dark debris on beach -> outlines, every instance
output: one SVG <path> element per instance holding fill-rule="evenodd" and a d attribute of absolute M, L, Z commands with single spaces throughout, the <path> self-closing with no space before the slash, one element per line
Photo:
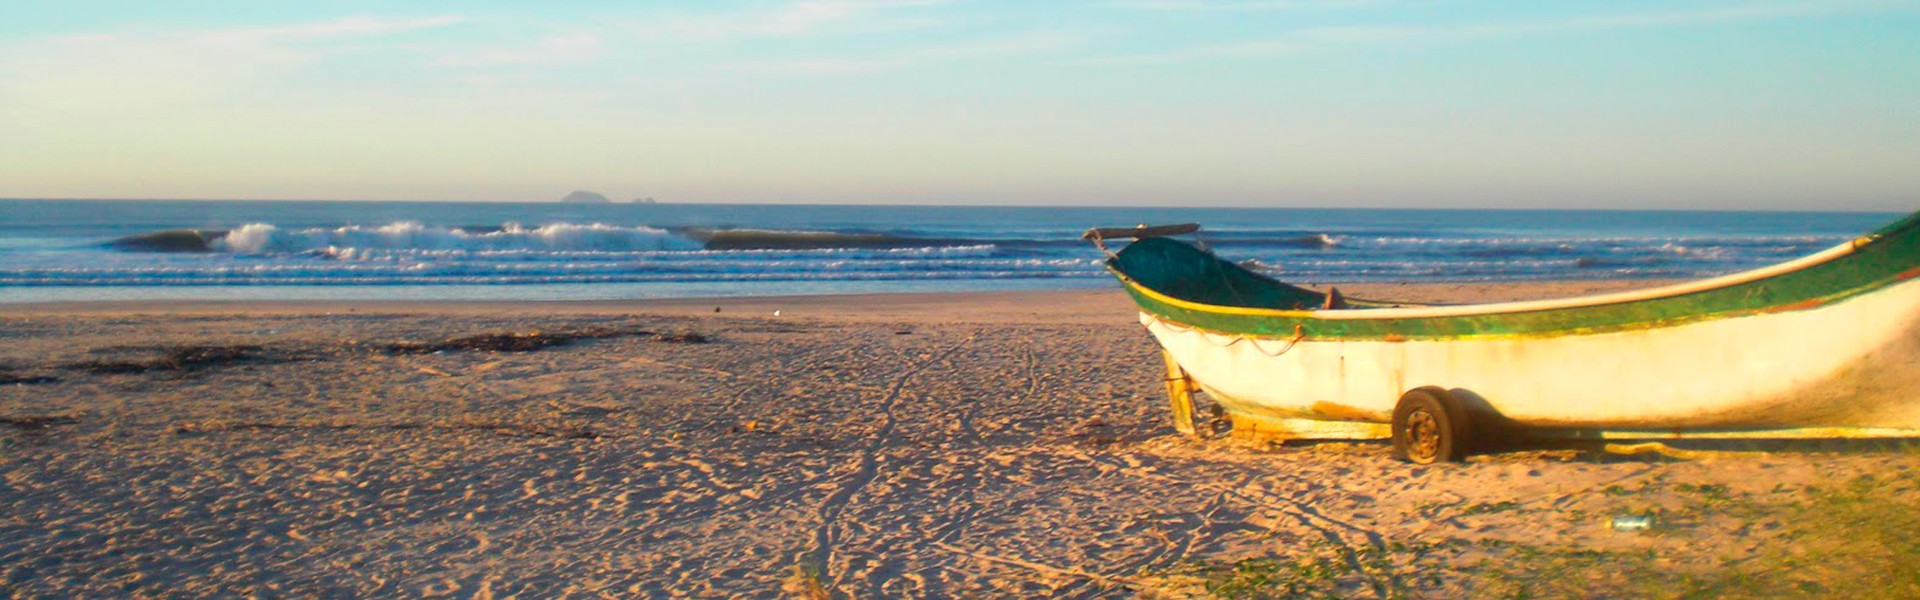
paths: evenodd
<path fill-rule="evenodd" d="M 75 424 L 79 422 L 77 418 L 67 415 L 37 415 L 35 416 L 0 416 L 0 426 L 5 426 L 23 430 L 40 430 L 53 426 Z"/>
<path fill-rule="evenodd" d="M 463 352 L 526 353 L 563 346 L 584 340 L 639 338 L 662 343 L 703 344 L 715 341 L 708 335 L 689 331 L 660 331 L 630 327 L 592 327 L 562 331 L 492 332 L 452 337 L 437 341 L 387 341 L 369 342 L 349 341 L 342 344 L 317 347 L 293 347 L 252 344 L 206 344 L 109 346 L 90 349 L 82 359 L 37 366 L 0 362 L 0 385 L 33 385 L 63 382 L 60 372 L 99 375 L 126 375 L 155 374 L 185 376 L 213 369 L 238 366 L 255 366 L 319 360 L 332 356 L 371 353 L 392 356 Z"/>
<path fill-rule="evenodd" d="M 561 439 L 599 439 L 604 435 L 585 424 L 575 423 L 520 422 L 508 421 L 401 422 L 386 423 L 336 422 L 306 422 L 234 421 L 212 420 L 176 422 L 170 428 L 175 435 L 208 434 L 226 432 L 273 430 L 319 430 L 336 431 L 369 430 L 403 431 L 422 430 L 453 432 L 480 432 L 512 437 L 543 437 Z"/>
<path fill-rule="evenodd" d="M 239 364 L 270 364 L 308 360 L 310 356 L 304 353 L 272 350 L 260 345 L 182 345 L 157 347 L 127 346 L 100 348 L 89 352 L 103 357 L 62 364 L 62 369 L 100 374 L 137 374 L 157 372 L 183 373 Z"/>
<path fill-rule="evenodd" d="M 15 364 L 7 362 L 0 362 L 0 385 L 27 385 L 53 383 L 60 381 L 58 377 L 30 372 L 22 373 L 22 368 Z"/>
<path fill-rule="evenodd" d="M 18 373 L 5 369 L 0 369 L 0 385 L 31 385 L 56 383 L 62 380 L 58 377 L 47 375 Z"/>
<path fill-rule="evenodd" d="M 377 350 L 390 355 L 409 355 L 453 351 L 528 352 L 570 344 L 576 341 L 628 337 L 640 337 L 668 343 L 708 343 L 712 339 L 702 334 L 691 332 L 657 332 L 643 329 L 590 328 L 562 332 L 488 333 L 456 337 L 436 342 L 403 341 L 376 345 Z"/>

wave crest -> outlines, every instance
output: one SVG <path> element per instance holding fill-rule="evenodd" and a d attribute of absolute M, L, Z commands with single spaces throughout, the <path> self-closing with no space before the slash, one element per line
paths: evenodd
<path fill-rule="evenodd" d="M 318 253 L 332 256 L 368 250 L 435 250 L 502 251 L 521 250 L 575 252 L 585 251 L 616 252 L 700 249 L 699 243 L 656 228 L 642 226 L 626 227 L 601 224 L 554 224 L 532 227 L 509 223 L 497 229 L 475 230 L 424 225 L 418 222 L 404 221 L 373 227 L 353 225 L 335 228 L 311 228 L 290 230 L 266 223 L 251 223 L 235 229 L 209 244 L 213 249 L 238 254 Z"/>
<path fill-rule="evenodd" d="M 371 251 L 541 251 L 550 252 L 757 251 L 882 250 L 922 248 L 978 248 L 998 245 L 984 240 L 923 238 L 878 232 L 710 228 L 674 228 L 560 223 L 531 227 L 515 224 L 454 227 L 428 225 L 413 221 L 399 221 L 376 226 L 352 225 L 337 227 L 286 228 L 270 223 L 249 223 L 231 230 L 172 230 L 124 237 L 106 244 L 113 249 L 140 252 L 221 252 L 241 255 L 308 254 L 339 256 Z"/>

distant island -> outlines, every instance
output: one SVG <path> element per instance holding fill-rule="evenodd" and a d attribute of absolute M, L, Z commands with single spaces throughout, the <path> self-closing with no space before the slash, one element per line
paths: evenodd
<path fill-rule="evenodd" d="M 606 204 L 612 202 L 605 196 L 595 192 L 581 190 L 577 190 L 568 194 L 559 201 L 563 203 L 587 203 Z"/>
<path fill-rule="evenodd" d="M 652 197 L 644 197 L 640 198 L 637 198 L 631 201 L 631 203 L 638 204 L 656 204 L 657 200 Z"/>

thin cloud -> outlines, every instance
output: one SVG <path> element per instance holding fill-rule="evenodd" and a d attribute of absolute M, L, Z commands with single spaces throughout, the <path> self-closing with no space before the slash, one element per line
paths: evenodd
<path fill-rule="evenodd" d="M 951 0 L 808 0 L 766 8 L 714 14 L 686 15 L 671 15 L 634 24 L 631 28 L 638 33 L 689 41 L 726 41 L 767 37 L 787 37 L 811 35 L 827 32 L 867 32 L 921 28 L 935 24 L 933 20 L 901 17 L 900 12 L 949 4 Z"/>
<path fill-rule="evenodd" d="M 1155 54 L 1108 57 L 1083 61 L 1090 64 L 1172 63 L 1206 59 L 1273 59 L 1344 48 L 1405 44 L 1458 42 L 1570 33 L 1708 25 L 1737 22 L 1771 20 L 1881 8 L 1882 4 L 1840 5 L 1752 5 L 1709 10 L 1587 15 L 1550 19 L 1441 25 L 1336 26 L 1295 29 L 1267 39 L 1203 45 Z"/>
<path fill-rule="evenodd" d="M 468 22 L 470 18 L 463 15 L 444 15 L 410 18 L 399 18 L 363 15 L 355 15 L 329 20 L 287 25 L 239 28 L 223 28 L 152 32 L 124 32 L 66 35 L 43 39 L 41 43 L 136 44 L 208 45 L 244 43 L 261 44 L 319 41 L 342 38 L 384 36 L 445 27 Z"/>
<path fill-rule="evenodd" d="M 413 18 L 398 18 L 359 15 L 326 21 L 289 26 L 231 30 L 218 30 L 240 35 L 255 35 L 268 38 L 305 39 L 319 39 L 341 37 L 387 35 L 449 26 L 468 22 L 469 18 L 463 15 L 443 15 Z"/>
<path fill-rule="evenodd" d="M 1247 0 L 1225 1 L 1189 0 L 1133 0 L 1114 3 L 1118 7 L 1138 10 L 1200 12 L 1242 12 L 1370 8 L 1400 3 L 1389 0 Z"/>
<path fill-rule="evenodd" d="M 832 57 L 736 63 L 723 67 L 731 71 L 776 75 L 842 75 L 888 71 L 920 66 L 1043 54 L 1085 44 L 1087 38 L 1082 34 L 1066 32 L 1037 32 L 1024 35 L 972 43 L 913 48 L 882 56 Z"/>
<path fill-rule="evenodd" d="M 392 36 L 451 26 L 468 20 L 459 14 L 409 18 L 359 16 L 279 26 L 168 31 L 136 31 L 56 36 L 26 39 L 0 46 L 0 79 L 7 80 L 18 109 L 69 111 L 110 111 L 129 101 L 149 106 L 195 101 L 220 95 L 260 76 L 317 61 L 336 48 L 338 42 L 358 42 L 366 38 Z"/>
<path fill-rule="evenodd" d="M 589 32 L 574 32 L 549 37 L 525 47 L 497 47 L 472 49 L 444 54 L 432 63 L 437 66 L 456 67 L 522 66 L 537 65 L 558 65 L 588 62 L 604 57 L 607 53 L 604 41 L 600 35 Z"/>

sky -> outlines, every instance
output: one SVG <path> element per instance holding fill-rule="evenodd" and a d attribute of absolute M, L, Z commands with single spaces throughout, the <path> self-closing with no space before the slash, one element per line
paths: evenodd
<path fill-rule="evenodd" d="M 1427 0 L 862 0 L 622 2 L 588 0 L 371 2 L 0 0 L 0 197 L 447 200 L 554 200 L 575 189 L 683 202 L 1489 208 L 1614 208 L 1920 210 L 1920 1 L 1515 2 Z"/>

